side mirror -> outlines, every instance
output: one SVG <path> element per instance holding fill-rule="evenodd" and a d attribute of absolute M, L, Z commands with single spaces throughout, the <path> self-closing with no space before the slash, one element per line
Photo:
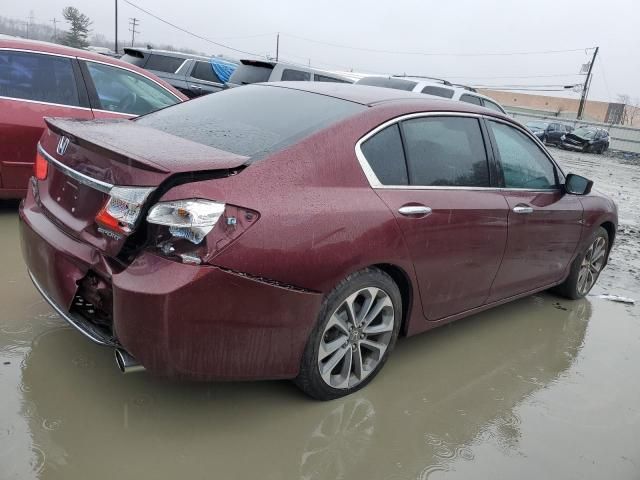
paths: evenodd
<path fill-rule="evenodd" d="M 576 195 L 586 195 L 590 193 L 593 185 L 593 181 L 579 175 L 569 173 L 566 177 L 564 188 L 566 193 Z"/>

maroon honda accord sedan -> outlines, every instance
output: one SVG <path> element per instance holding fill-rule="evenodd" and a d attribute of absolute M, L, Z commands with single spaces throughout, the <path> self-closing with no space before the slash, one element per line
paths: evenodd
<path fill-rule="evenodd" d="M 430 99 L 418 94 L 366 86 L 289 82 L 246 86 L 173 106 L 130 121 L 88 121 L 49 119 L 41 140 L 28 194 L 20 209 L 22 250 L 35 287 L 64 319 L 95 342 L 115 348 L 118 365 L 124 371 L 145 370 L 158 375 L 205 380 L 294 379 L 301 389 L 319 400 L 343 396 L 365 386 L 381 370 L 399 335 L 411 335 L 550 287 L 573 300 L 587 295 L 606 263 L 617 228 L 617 208 L 610 199 L 591 191 L 592 182 L 577 175 L 565 174 L 537 139 L 526 128 L 499 113 L 460 102 Z"/>

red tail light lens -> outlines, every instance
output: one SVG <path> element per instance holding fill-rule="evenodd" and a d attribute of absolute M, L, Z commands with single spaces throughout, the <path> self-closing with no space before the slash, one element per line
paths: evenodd
<path fill-rule="evenodd" d="M 34 174 L 37 180 L 45 180 L 47 176 L 48 172 L 48 163 L 46 159 L 42 155 L 39 151 L 37 153 L 34 166 Z"/>
<path fill-rule="evenodd" d="M 137 222 L 144 203 L 149 194 L 154 190 L 154 188 L 136 187 L 126 187 L 114 186 L 109 192 L 109 198 L 105 205 L 99 212 L 95 218 L 96 223 L 101 227 L 117 234 L 126 235 L 130 234 L 133 230 Z"/>

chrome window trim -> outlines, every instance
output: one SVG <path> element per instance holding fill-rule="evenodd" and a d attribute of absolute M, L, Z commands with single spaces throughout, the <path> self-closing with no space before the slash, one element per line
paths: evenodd
<path fill-rule="evenodd" d="M 185 65 L 191 59 L 184 59 L 184 60 L 180 65 L 173 73 L 174 75 L 178 73 Z M 167 72 L 170 73 L 172 72 Z"/>
<path fill-rule="evenodd" d="M 432 112 L 421 112 L 401 115 L 385 122 L 373 129 L 363 136 L 356 142 L 355 149 L 355 153 L 359 163 L 371 187 L 375 189 L 420 190 L 456 190 L 479 191 L 505 191 L 548 192 L 557 192 L 559 188 L 548 189 L 507 188 L 503 187 L 478 187 L 456 186 L 429 186 L 407 185 L 386 185 L 382 184 L 367 161 L 361 148 L 362 144 L 382 130 L 397 123 L 407 120 L 417 118 L 440 116 L 444 116 L 483 119 L 494 121 L 508 125 L 520 131 L 533 140 L 539 147 L 541 144 L 540 140 L 522 127 L 500 118 L 482 114 L 462 112 L 434 111 Z M 564 177 L 565 175 L 553 158 L 549 155 L 544 146 L 541 150 Z"/>
<path fill-rule="evenodd" d="M 132 114 L 107 110 L 101 109 L 93 109 L 94 112 L 99 112 L 117 115 L 119 115 L 131 118 L 135 118 L 139 116 L 139 115 Z"/>
<path fill-rule="evenodd" d="M 157 81 L 137 71 L 118 65 L 112 63 L 104 62 L 92 59 L 82 58 L 84 57 L 78 57 L 78 60 L 86 62 L 90 62 L 104 65 L 116 68 L 127 71 L 134 74 L 142 77 L 154 83 L 160 87 L 160 88 L 169 93 L 182 102 L 183 100 L 176 94 Z"/>
<path fill-rule="evenodd" d="M 24 53 L 31 53 L 35 54 L 55 56 L 60 57 L 73 59 L 78 57 L 72 55 L 68 55 L 56 53 L 46 52 L 37 50 L 25 49 L 9 47 L 0 47 L 0 50 L 5 51 L 12 51 Z"/>
<path fill-rule="evenodd" d="M 37 148 L 39 153 L 41 153 L 48 162 L 68 176 L 85 185 L 107 194 L 109 194 L 114 185 L 110 184 L 106 182 L 94 179 L 85 174 L 81 173 L 62 163 L 46 152 L 39 142 Z"/>
<path fill-rule="evenodd" d="M 0 96 L 0 100 L 5 100 L 18 101 L 32 103 L 58 107 L 76 109 L 88 111 L 92 111 L 92 109 L 87 107 L 75 106 L 63 104 L 34 100 L 3 96 Z"/>

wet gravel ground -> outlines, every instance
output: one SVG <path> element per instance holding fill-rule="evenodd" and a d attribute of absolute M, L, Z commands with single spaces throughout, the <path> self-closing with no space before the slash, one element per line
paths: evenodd
<path fill-rule="evenodd" d="M 28 280 L 19 252 L 16 204 L 0 204 L 0 466 L 0 479 L 111 479 L 115 478 L 334 479 L 397 479 L 484 478 L 640 479 L 640 307 L 598 298 L 603 292 L 640 299 L 640 189 L 640 166 L 601 156 L 551 150 L 565 169 L 595 179 L 596 188 L 614 197 L 620 208 L 621 227 L 611 261 L 591 296 L 575 303 L 544 293 L 505 305 L 417 337 L 402 340 L 380 376 L 364 390 L 348 398 L 324 403 L 307 400 L 288 382 L 207 384 L 175 383 L 141 374 L 122 377 L 116 370 L 110 350 L 93 345 L 63 323 L 40 298 Z"/>

